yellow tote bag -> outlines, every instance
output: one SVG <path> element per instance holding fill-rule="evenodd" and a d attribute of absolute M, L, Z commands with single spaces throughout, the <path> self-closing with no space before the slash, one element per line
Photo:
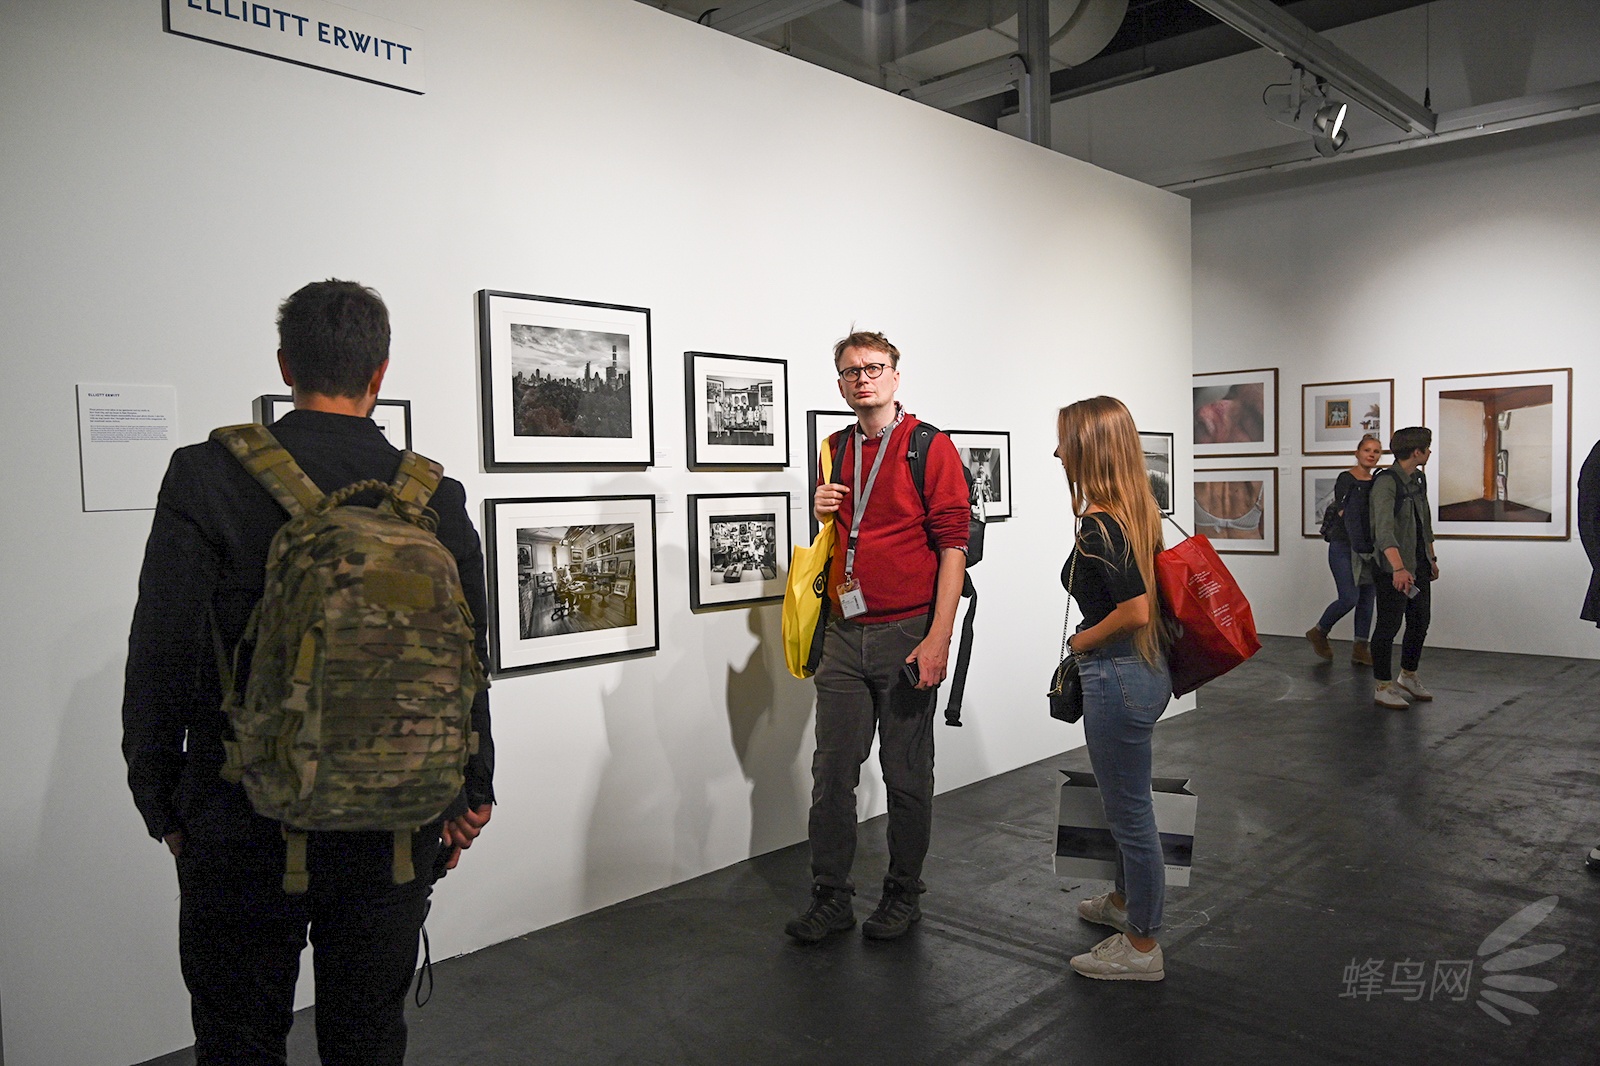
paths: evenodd
<path fill-rule="evenodd" d="M 782 611 L 782 634 L 787 668 L 793 676 L 803 679 L 813 675 L 820 661 L 823 632 L 825 628 L 823 617 L 827 602 L 826 588 L 836 537 L 835 523 L 831 514 L 823 523 L 811 545 L 793 548 Z M 824 437 L 818 457 L 823 483 L 831 480 L 832 464 L 828 439 Z"/>

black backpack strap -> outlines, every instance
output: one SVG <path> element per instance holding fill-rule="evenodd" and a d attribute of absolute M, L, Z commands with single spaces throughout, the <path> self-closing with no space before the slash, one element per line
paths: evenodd
<path fill-rule="evenodd" d="M 223 444 L 291 517 L 310 512 L 322 501 L 324 494 L 299 466 L 266 426 L 252 423 L 218 428 L 209 437 Z"/>
<path fill-rule="evenodd" d="M 965 686 L 972 650 L 976 609 L 976 591 L 969 574 L 965 574 L 962 596 L 970 600 L 963 623 L 956 661 L 952 674 L 949 701 L 945 710 L 945 721 L 948 726 L 962 727 L 961 714 Z"/>
<path fill-rule="evenodd" d="M 933 439 L 942 431 L 928 422 L 919 421 L 915 426 L 908 442 L 907 457 L 913 482 L 923 503 L 925 511 L 927 506 L 925 486 L 927 455 Z"/>

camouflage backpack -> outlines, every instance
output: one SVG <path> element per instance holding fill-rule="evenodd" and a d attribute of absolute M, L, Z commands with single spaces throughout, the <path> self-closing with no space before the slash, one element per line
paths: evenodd
<path fill-rule="evenodd" d="M 474 629 L 454 558 L 435 536 L 436 516 L 425 507 L 442 478 L 442 466 L 405 451 L 393 484 L 364 480 L 325 496 L 266 428 L 252 423 L 212 432 L 291 516 L 270 542 L 262 598 L 251 615 L 230 668 L 213 625 L 224 695 L 223 708 L 234 738 L 225 742 L 224 778 L 242 784 L 256 812 L 283 823 L 287 848 L 285 892 L 306 892 L 306 831 L 388 831 L 394 834 L 393 877 L 398 885 L 414 878 L 410 852 L 411 832 L 438 818 L 463 787 L 466 763 L 478 743 L 469 718 L 473 699 L 486 683 L 474 646 Z M 349 498 L 376 491 L 385 495 L 377 507 L 347 505 Z M 248 654 L 250 671 L 242 694 L 233 681 L 240 657 Z"/>

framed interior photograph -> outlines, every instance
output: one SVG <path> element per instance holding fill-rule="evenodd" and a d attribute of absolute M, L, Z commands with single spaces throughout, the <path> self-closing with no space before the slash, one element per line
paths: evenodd
<path fill-rule="evenodd" d="M 1175 515 L 1175 502 L 1173 498 L 1172 481 L 1174 446 L 1174 434 L 1169 432 L 1139 432 L 1141 446 L 1152 490 L 1162 514 Z"/>
<path fill-rule="evenodd" d="M 688 461 L 690 468 L 784 469 L 789 463 L 789 428 L 786 360 L 697 352 L 685 352 L 687 412 Z"/>
<path fill-rule="evenodd" d="M 600 661 L 655 652 L 659 647 L 654 496 L 631 496 L 495 499 L 485 501 L 486 552 L 488 557 L 491 671 L 494 676 L 514 675 L 576 663 Z M 609 540 L 612 551 L 603 557 L 599 548 Z"/>
<path fill-rule="evenodd" d="M 792 544 L 789 492 L 761 494 L 693 494 L 688 497 L 691 578 L 690 597 L 693 610 L 783 601 Z"/>
<path fill-rule="evenodd" d="M 1193 375 L 1193 437 L 1195 458 L 1259 456 L 1278 455 L 1278 371 L 1274 368 Z"/>
<path fill-rule="evenodd" d="M 818 464 L 821 443 L 826 438 L 839 430 L 848 428 L 856 424 L 858 420 L 854 412 L 847 410 L 810 410 L 806 412 L 807 418 L 807 477 L 804 501 L 804 509 L 809 517 L 810 539 L 814 539 L 820 527 L 812 512 L 812 497 L 819 474 Z"/>
<path fill-rule="evenodd" d="M 1374 434 L 1386 449 L 1393 426 L 1394 379 L 1377 379 L 1362 381 L 1315 383 L 1302 385 L 1302 453 L 1307 454 L 1352 454 L 1364 436 Z"/>
<path fill-rule="evenodd" d="M 404 450 L 412 449 L 411 405 L 409 400 L 379 398 L 370 416 L 394 447 Z M 294 408 L 292 395 L 283 394 L 266 394 L 256 398 L 253 403 L 253 413 L 255 421 L 265 426 L 270 426 Z"/>
<path fill-rule="evenodd" d="M 1435 537 L 1448 538 L 1569 540 L 1570 536 L 1571 368 L 1493 374 L 1428 377 L 1423 378 L 1423 424 L 1434 430 L 1433 453 L 1426 469 Z"/>
<path fill-rule="evenodd" d="M 1278 554 L 1278 472 L 1275 467 L 1195 470 L 1193 488 L 1195 534 L 1207 536 L 1218 553 Z"/>
<path fill-rule="evenodd" d="M 1010 448 L 1010 436 L 1008 431 L 966 431 L 948 430 L 947 434 L 955 445 L 964 465 L 973 478 L 975 494 L 984 502 L 986 519 L 991 520 L 1009 518 L 1012 513 Z"/>
<path fill-rule="evenodd" d="M 484 461 L 489 472 L 557 468 L 647 467 L 653 460 L 652 388 L 649 309 L 482 289 L 478 294 Z"/>
<path fill-rule="evenodd" d="M 1349 469 L 1349 465 L 1339 466 L 1302 466 L 1302 536 L 1309 539 L 1321 539 L 1321 525 L 1323 516 L 1333 499 L 1335 485 L 1340 474 Z"/>

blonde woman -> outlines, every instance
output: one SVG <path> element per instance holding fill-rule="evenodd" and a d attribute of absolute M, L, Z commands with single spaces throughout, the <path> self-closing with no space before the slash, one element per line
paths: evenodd
<path fill-rule="evenodd" d="M 1085 737 L 1118 855 L 1115 890 L 1079 903 L 1079 917 L 1118 931 L 1088 952 L 1070 959 L 1075 972 L 1094 979 L 1156 981 L 1164 978 L 1163 954 L 1155 938 L 1161 922 L 1165 888 L 1163 855 L 1155 821 L 1151 787 L 1151 736 L 1170 698 L 1170 679 L 1162 643 L 1154 573 L 1155 556 L 1162 548 L 1159 509 L 1151 492 L 1136 427 L 1126 407 L 1116 398 L 1100 396 L 1075 403 L 1059 411 L 1057 452 L 1070 484 L 1074 514 L 1080 519 L 1074 550 L 1061 575 L 1082 611 L 1083 621 L 1069 641 L 1083 680 Z"/>
<path fill-rule="evenodd" d="M 1368 641 L 1374 610 L 1376 589 L 1370 574 L 1365 574 L 1353 550 L 1351 540 L 1342 520 L 1346 502 L 1352 491 L 1369 491 L 1375 470 L 1384 450 L 1376 434 L 1363 435 L 1355 451 L 1355 465 L 1340 473 L 1335 484 L 1332 504 L 1341 519 L 1329 529 L 1328 565 L 1336 583 L 1337 596 L 1327 607 L 1314 627 L 1304 635 L 1319 657 L 1331 661 L 1333 653 L 1327 637 L 1335 624 L 1354 608 L 1354 640 L 1351 662 L 1358 665 L 1373 665 Z"/>

